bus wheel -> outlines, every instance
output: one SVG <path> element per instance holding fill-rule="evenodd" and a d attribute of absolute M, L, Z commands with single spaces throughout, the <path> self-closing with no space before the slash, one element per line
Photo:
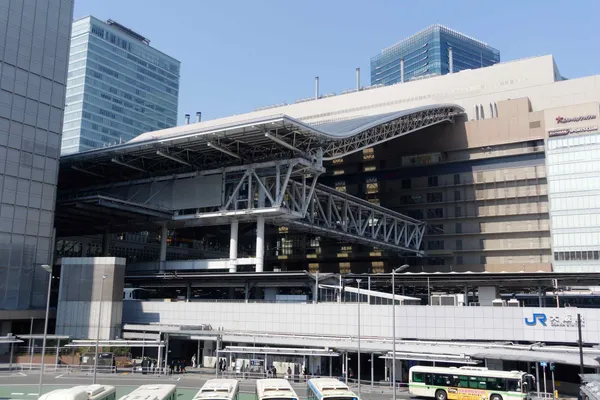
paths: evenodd
<path fill-rule="evenodd" d="M 446 391 L 439 389 L 441 390 L 437 390 L 435 393 L 436 400 L 447 400 L 447 395 Z M 495 399 L 490 399 L 493 400 Z"/>
<path fill-rule="evenodd" d="M 497 394 L 493 394 L 495 395 L 490 396 L 490 400 L 504 400 L 501 398 L 503 397 Z"/>

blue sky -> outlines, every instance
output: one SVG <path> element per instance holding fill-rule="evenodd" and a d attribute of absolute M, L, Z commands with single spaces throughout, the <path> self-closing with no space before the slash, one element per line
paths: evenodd
<path fill-rule="evenodd" d="M 345 0 L 240 0 L 236 1 L 214 0 L 75 0 L 75 18 L 90 15 L 106 20 L 110 18 L 148 37 L 154 47 L 182 61 L 179 106 L 179 124 L 185 113 L 203 112 L 203 120 L 252 111 L 254 108 L 309 97 L 314 93 L 314 76 L 319 75 L 321 93 L 338 92 L 355 87 L 355 67 L 361 67 L 362 85 L 370 84 L 369 61 L 372 56 L 405 37 L 434 23 L 440 23 L 483 41 L 500 50 L 503 61 L 545 54 L 553 54 L 563 76 L 573 78 L 600 73 L 600 31 L 597 26 L 600 4 L 598 0 L 557 1 L 553 0 L 450 0 L 373 0 L 367 1 Z"/>

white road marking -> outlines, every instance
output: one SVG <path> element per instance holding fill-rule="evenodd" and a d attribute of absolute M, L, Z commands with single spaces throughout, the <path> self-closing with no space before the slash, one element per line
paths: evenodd
<path fill-rule="evenodd" d="M 15 395 L 20 396 L 24 395 L 24 393 L 11 393 L 11 396 Z"/>
<path fill-rule="evenodd" d="M 38 396 L 38 393 L 29 393 L 26 395 L 31 396 Z"/>
<path fill-rule="evenodd" d="M 61 374 L 57 376 L 54 378 L 57 379 L 63 376 L 65 374 Z"/>

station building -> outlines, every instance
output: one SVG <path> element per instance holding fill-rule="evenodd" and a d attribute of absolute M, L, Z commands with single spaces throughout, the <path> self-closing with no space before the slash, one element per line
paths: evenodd
<path fill-rule="evenodd" d="M 378 88 L 358 88 L 355 92 L 315 99 L 143 134 L 125 144 L 62 157 L 57 208 L 57 252 L 54 268 L 61 274 L 55 332 L 75 338 L 94 338 L 100 318 L 101 339 L 146 337 L 172 346 L 161 357 L 201 355 L 209 367 L 224 353 L 247 361 L 261 353 L 265 363 L 286 362 L 333 373 L 355 363 L 359 335 L 364 339 L 360 350 L 373 358 L 374 373 L 389 379 L 393 322 L 397 330 L 397 381 L 414 360 L 530 370 L 531 364 L 546 361 L 577 366 L 577 315 L 583 316 L 584 365 L 598 369 L 598 310 L 569 307 L 547 308 L 548 292 L 560 307 L 562 295 L 571 289 L 597 285 L 598 224 L 594 196 L 596 188 L 600 78 L 596 76 L 564 80 L 550 55 Z M 512 302 L 501 301 L 501 295 L 533 292 L 539 303 Z M 122 293 L 127 289 L 150 295 L 150 299 L 123 300 Z M 389 273 L 400 266 L 394 287 Z M 454 296 L 448 307 L 439 296 Z M 104 279 L 112 282 L 99 291 Z M 577 231 L 587 236 L 577 241 Z"/>

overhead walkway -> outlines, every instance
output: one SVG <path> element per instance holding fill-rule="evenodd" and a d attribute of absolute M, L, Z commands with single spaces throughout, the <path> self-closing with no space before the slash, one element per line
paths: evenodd
<path fill-rule="evenodd" d="M 317 234 L 400 252 L 419 253 L 425 227 L 425 223 L 318 184 L 318 176 L 324 172 L 323 161 L 342 157 L 372 146 L 439 124 L 451 122 L 465 111 L 458 106 L 442 104 L 383 114 L 310 125 L 285 115 L 279 115 L 220 125 L 214 121 L 183 126 L 144 134 L 126 144 L 63 156 L 60 160 L 60 179 L 57 206 L 58 236 L 100 232 L 154 229 L 159 225 L 165 230 L 198 226 L 231 224 L 231 243 L 237 245 L 237 224 L 241 221 L 257 221 L 256 271 L 262 271 L 265 221 Z M 230 251 L 230 272 L 236 271 L 237 249 Z"/>

